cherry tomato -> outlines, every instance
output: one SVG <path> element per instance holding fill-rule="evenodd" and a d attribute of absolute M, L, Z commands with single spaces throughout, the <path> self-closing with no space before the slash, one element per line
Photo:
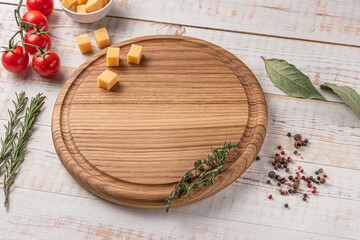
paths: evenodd
<path fill-rule="evenodd" d="M 56 53 L 51 51 L 47 53 L 42 56 L 33 56 L 32 63 L 33 69 L 42 76 L 47 76 L 45 77 L 51 76 L 57 73 L 60 67 L 60 59 L 58 55 Z"/>
<path fill-rule="evenodd" d="M 43 13 L 40 12 L 35 10 L 31 10 L 24 14 L 22 20 L 31 23 L 36 24 L 40 30 L 43 26 L 44 27 L 43 31 L 47 31 L 48 27 L 48 21 L 46 17 Z M 34 30 L 34 27 L 30 26 L 27 30 L 28 31 Z"/>
<path fill-rule="evenodd" d="M 27 4 L 27 8 L 30 12 L 30 10 L 35 10 L 39 11 L 45 15 L 45 16 L 49 16 L 52 12 L 54 8 L 54 1 L 52 0 L 27 0 L 26 6 Z"/>
<path fill-rule="evenodd" d="M 22 71 L 27 67 L 29 60 L 29 56 L 27 52 L 24 56 L 22 46 L 18 45 L 12 50 L 8 50 L 3 53 L 1 58 L 4 68 L 10 72 L 17 73 Z"/>
<path fill-rule="evenodd" d="M 42 49 L 46 49 L 45 48 L 47 45 L 47 49 L 51 49 L 51 40 L 48 34 L 44 33 L 38 34 L 33 31 L 29 32 L 24 36 L 24 40 L 26 44 L 27 43 L 38 46 Z M 32 46 L 26 45 L 26 51 L 30 54 L 34 54 L 38 51 L 37 48 Z"/>

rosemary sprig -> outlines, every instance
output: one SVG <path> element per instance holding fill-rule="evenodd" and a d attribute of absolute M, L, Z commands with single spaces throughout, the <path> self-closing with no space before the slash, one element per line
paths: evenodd
<path fill-rule="evenodd" d="M 225 140 L 224 146 L 217 148 L 211 148 L 211 154 L 207 156 L 204 160 L 198 160 L 194 162 L 194 168 L 186 172 L 180 180 L 175 184 L 174 189 L 171 193 L 169 197 L 164 200 L 167 205 L 166 212 L 168 212 L 170 208 L 174 201 L 175 196 L 182 197 L 189 197 L 191 200 L 190 191 L 202 184 L 205 188 L 211 184 L 213 185 L 215 181 L 215 176 L 219 174 L 219 170 L 223 167 L 225 163 L 224 161 L 226 157 L 231 149 L 236 147 L 238 145 L 233 143 L 227 143 Z M 196 177 L 198 170 L 200 173 L 195 181 L 192 181 L 195 175 Z M 210 167 L 209 169 L 205 170 L 206 165 Z"/>
<path fill-rule="evenodd" d="M 41 108 L 44 104 L 45 96 L 39 93 L 35 97 L 31 99 L 30 106 L 26 110 L 24 121 L 20 123 L 20 129 L 16 138 L 17 142 L 13 141 L 10 155 L 8 160 L 5 166 L 6 167 L 6 171 L 4 175 L 3 184 L 4 193 L 5 197 L 4 206 L 7 207 L 9 194 L 9 190 L 15 180 L 19 168 L 21 164 L 25 158 L 25 153 L 29 138 L 31 134 L 31 128 L 34 123 L 36 118 L 40 112 Z"/>
<path fill-rule="evenodd" d="M 14 106 L 14 111 L 8 110 L 9 117 L 9 121 L 4 126 L 6 130 L 4 138 L 0 139 L 1 144 L 0 159 L 0 171 L 2 167 L 5 163 L 6 163 L 9 156 L 11 147 L 17 135 L 18 134 L 14 131 L 18 124 L 20 120 L 20 116 L 24 109 L 27 101 L 28 99 L 25 95 L 25 94 L 24 90 L 18 94 L 16 92 L 16 101 L 12 101 Z"/>

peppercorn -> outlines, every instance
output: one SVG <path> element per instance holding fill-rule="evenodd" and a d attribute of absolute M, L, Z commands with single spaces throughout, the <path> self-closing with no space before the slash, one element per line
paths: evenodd
<path fill-rule="evenodd" d="M 286 163 L 282 165 L 284 166 L 282 167 L 287 168 L 287 164 Z"/>
<path fill-rule="evenodd" d="M 293 162 L 293 159 L 291 158 L 289 158 L 289 162 Z"/>
<path fill-rule="evenodd" d="M 303 142 L 302 145 L 303 146 L 307 146 L 307 143 Z"/>
<path fill-rule="evenodd" d="M 256 159 L 258 161 L 261 159 L 260 156 L 257 156 Z"/>
<path fill-rule="evenodd" d="M 320 173 L 323 173 L 323 169 L 321 167 L 319 170 Z"/>
<path fill-rule="evenodd" d="M 267 180 L 267 184 L 270 184 L 272 182 L 269 180 Z"/>
<path fill-rule="evenodd" d="M 318 184 L 321 182 L 317 181 L 314 183 Z"/>
<path fill-rule="evenodd" d="M 291 189 L 289 189 L 289 193 L 292 194 L 293 190 Z"/>
<path fill-rule="evenodd" d="M 276 178 L 278 181 L 281 181 L 282 178 L 279 176 Z"/>
<path fill-rule="evenodd" d="M 300 172 L 303 173 L 304 173 L 304 169 L 301 169 Z"/>
<path fill-rule="evenodd" d="M 291 137 L 291 133 L 289 131 L 287 134 L 288 137 Z"/>
<path fill-rule="evenodd" d="M 282 146 L 280 145 L 278 145 L 278 149 L 281 150 L 282 148 Z"/>
<path fill-rule="evenodd" d="M 277 186 L 281 186 L 281 183 L 279 182 L 278 181 Z"/>
<path fill-rule="evenodd" d="M 288 168 L 285 169 L 287 173 L 288 172 L 291 170 Z"/>
<path fill-rule="evenodd" d="M 275 158 L 275 162 L 281 162 L 282 161 L 282 157 L 280 155 L 276 155 L 278 156 L 275 156 L 274 160 Z"/>
<path fill-rule="evenodd" d="M 289 180 L 293 180 L 293 176 L 290 175 L 288 178 Z"/>
<path fill-rule="evenodd" d="M 308 200 L 304 197 L 303 200 L 304 201 Z"/>
<path fill-rule="evenodd" d="M 318 175 L 319 173 L 319 171 L 315 171 L 315 174 Z"/>
<path fill-rule="evenodd" d="M 317 176 L 317 180 L 320 180 L 322 178 L 319 176 Z"/>
<path fill-rule="evenodd" d="M 293 192 L 295 195 L 297 193 L 297 189 L 294 189 Z"/>
<path fill-rule="evenodd" d="M 299 141 L 295 141 L 294 144 L 295 149 L 296 148 L 300 148 L 302 145 L 303 144 Z"/>
<path fill-rule="evenodd" d="M 276 166 L 273 167 L 275 168 L 273 169 L 278 170 L 278 167 Z"/>
<path fill-rule="evenodd" d="M 298 153 L 297 149 L 296 151 L 295 149 L 294 154 L 297 155 Z"/>
<path fill-rule="evenodd" d="M 285 155 L 285 151 L 281 151 L 281 155 Z"/>
<path fill-rule="evenodd" d="M 276 164 L 275 160 L 274 162 L 273 160 L 272 165 L 275 166 Z"/>
<path fill-rule="evenodd" d="M 321 185 L 322 184 L 326 183 L 326 179 L 325 178 L 321 178 L 320 181 Z"/>
<path fill-rule="evenodd" d="M 268 176 L 271 178 L 275 178 L 276 174 L 275 171 L 269 171 Z"/>
<path fill-rule="evenodd" d="M 290 206 L 286 203 L 284 206 L 286 207 L 284 208 L 288 208 Z"/>
<path fill-rule="evenodd" d="M 306 138 L 305 140 L 304 138 L 304 142 L 307 143 L 310 141 Z"/>
<path fill-rule="evenodd" d="M 302 176 L 302 179 L 305 180 L 305 176 Z"/>
<path fill-rule="evenodd" d="M 294 137 L 295 142 L 296 141 L 300 141 L 302 138 L 301 134 L 295 134 Z"/>
<path fill-rule="evenodd" d="M 300 179 L 296 176 L 295 179 L 296 180 Z"/>
<path fill-rule="evenodd" d="M 268 198 L 271 199 L 274 197 L 271 195 L 270 194 Z"/>
<path fill-rule="evenodd" d="M 280 155 L 277 153 L 276 152 L 275 157 Z"/>
<path fill-rule="evenodd" d="M 309 179 L 312 180 L 313 180 L 313 176 L 310 176 Z"/>
<path fill-rule="evenodd" d="M 308 194 L 305 193 L 304 196 L 305 198 L 308 197 Z"/>
<path fill-rule="evenodd" d="M 281 182 L 283 185 L 285 182 L 285 180 L 282 179 Z"/>
<path fill-rule="evenodd" d="M 279 175 L 277 175 L 276 174 L 275 179 L 279 178 Z"/>
<path fill-rule="evenodd" d="M 293 184 L 293 188 L 296 189 L 300 188 L 299 187 L 299 182 L 294 182 Z"/>

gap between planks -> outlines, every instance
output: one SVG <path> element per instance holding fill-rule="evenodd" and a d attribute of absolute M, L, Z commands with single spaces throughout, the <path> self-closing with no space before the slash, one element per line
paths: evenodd
<path fill-rule="evenodd" d="M 146 19 L 142 19 L 126 17 L 125 17 L 110 15 L 105 16 L 108 18 L 112 18 L 130 20 L 134 21 L 145 22 L 161 24 L 165 24 L 183 27 L 189 27 L 198 29 L 209 30 L 225 32 L 234 33 L 245 34 L 257 36 L 269 37 L 283 39 L 301 41 L 309 42 L 326 44 L 338 46 L 342 46 L 360 48 L 360 45 L 341 43 L 327 41 L 315 40 L 313 39 L 299 38 L 283 36 L 268 34 L 251 32 L 245 31 L 231 30 L 227 30 L 219 28 L 209 27 L 204 27 L 195 25 L 185 24 L 179 24 L 170 22 L 162 21 L 158 21 Z M 16 4 L 12 3 L 0 2 L 0 4 L 2 4 L 12 6 L 17 6 Z M 54 8 L 54 11 L 65 12 L 61 9 L 60 9 Z M 23 3 L 22 7 L 27 7 Z"/>

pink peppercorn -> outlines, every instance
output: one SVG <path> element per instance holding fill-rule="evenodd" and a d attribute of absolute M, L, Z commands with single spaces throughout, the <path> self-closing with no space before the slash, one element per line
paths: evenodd
<path fill-rule="evenodd" d="M 303 167 L 300 166 L 298 166 L 298 170 L 299 170 Z"/>
<path fill-rule="evenodd" d="M 271 195 L 270 194 L 268 198 L 271 199 L 274 197 Z"/>
<path fill-rule="evenodd" d="M 327 178 L 327 175 L 323 175 L 324 178 Z"/>
<path fill-rule="evenodd" d="M 281 151 L 281 155 L 285 155 L 285 151 Z"/>
<path fill-rule="evenodd" d="M 313 195 L 314 194 L 318 192 L 315 190 L 312 191 Z"/>
<path fill-rule="evenodd" d="M 308 188 L 312 188 L 312 187 L 311 183 L 309 183 L 307 184 Z"/>

